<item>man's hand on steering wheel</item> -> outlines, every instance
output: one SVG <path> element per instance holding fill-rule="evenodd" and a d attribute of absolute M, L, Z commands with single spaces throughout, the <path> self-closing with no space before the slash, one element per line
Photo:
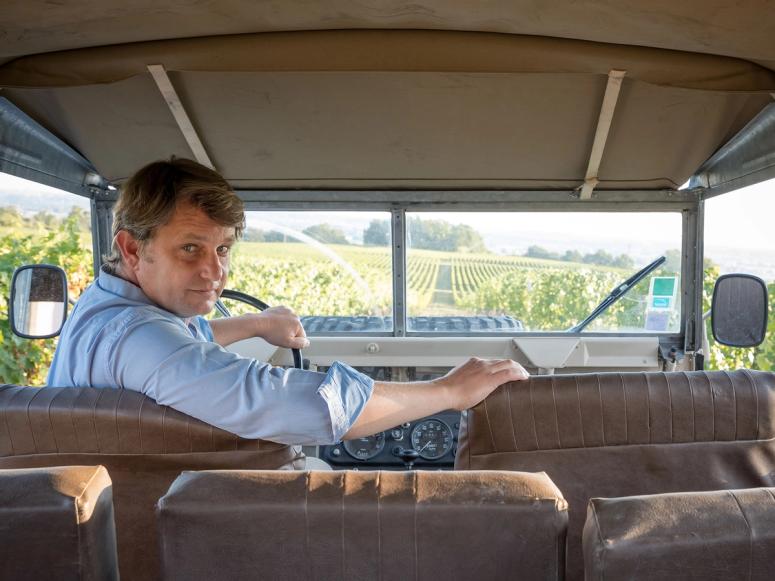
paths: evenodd
<path fill-rule="evenodd" d="M 299 317 L 291 309 L 281 306 L 269 308 L 255 315 L 258 326 L 257 335 L 269 343 L 278 347 L 297 349 L 302 349 L 310 345 Z"/>

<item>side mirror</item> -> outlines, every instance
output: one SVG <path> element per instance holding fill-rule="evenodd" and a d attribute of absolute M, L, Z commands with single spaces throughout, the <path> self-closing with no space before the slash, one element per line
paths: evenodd
<path fill-rule="evenodd" d="M 727 274 L 719 277 L 714 288 L 711 313 L 711 327 L 714 338 L 719 344 L 736 347 L 752 347 L 763 343 L 766 334 L 768 315 L 768 296 L 767 287 L 763 280 L 755 276 L 744 274 Z"/>
<path fill-rule="evenodd" d="M 57 266 L 42 264 L 21 266 L 14 272 L 11 285 L 10 310 L 10 322 L 12 331 L 18 336 L 29 339 L 42 339 L 54 337 L 60 333 L 67 314 L 67 282 L 65 272 Z"/>

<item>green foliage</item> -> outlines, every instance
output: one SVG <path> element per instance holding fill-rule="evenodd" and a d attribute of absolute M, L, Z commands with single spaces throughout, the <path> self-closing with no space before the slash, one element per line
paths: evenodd
<path fill-rule="evenodd" d="M 421 249 L 478 253 L 487 252 L 484 242 L 479 233 L 470 226 L 462 224 L 455 225 L 442 220 L 424 220 L 417 217 L 413 217 L 408 219 L 408 234 L 411 248 Z"/>
<path fill-rule="evenodd" d="M 266 231 L 252 227 L 248 227 L 243 233 L 242 240 L 246 242 L 285 242 L 286 236 L 282 233 L 274 230 Z M 295 241 L 293 238 L 289 241 Z"/>
<path fill-rule="evenodd" d="M 91 279 L 92 253 L 82 228 L 81 216 L 76 211 L 63 221 L 57 221 L 54 228 L 43 234 L 24 234 L 19 231 L 12 231 L 0 237 L 0 382 L 28 385 L 43 385 L 55 348 L 56 340 L 29 340 L 16 337 L 11 331 L 8 316 L 11 277 L 15 269 L 23 264 L 46 263 L 61 266 L 68 275 L 68 292 L 71 297 L 78 297 Z"/>
<path fill-rule="evenodd" d="M 253 257 L 238 256 L 233 259 L 230 286 L 252 295 L 271 305 L 287 305 L 302 315 L 362 315 L 366 314 L 383 316 L 390 314 L 390 297 L 379 290 L 381 282 L 375 273 L 367 273 L 358 280 L 338 264 L 309 260 L 263 260 Z"/>
<path fill-rule="evenodd" d="M 768 324 L 766 338 L 763 344 L 756 348 L 755 357 L 755 364 L 757 369 L 769 371 L 775 371 L 775 282 L 768 283 L 769 311 Z"/>
<path fill-rule="evenodd" d="M 663 266 L 664 271 L 680 274 L 681 270 L 681 251 L 677 249 L 671 249 L 664 252 L 664 256 L 666 257 L 666 261 Z"/>
<path fill-rule="evenodd" d="M 0 227 L 11 228 L 15 228 L 23 226 L 25 221 L 18 209 L 15 207 L 11 206 L 9 207 L 0 207 Z"/>
<path fill-rule="evenodd" d="M 560 260 L 567 262 L 582 262 L 583 256 L 579 251 L 575 250 L 568 250 L 561 256 Z"/>
<path fill-rule="evenodd" d="M 582 255 L 578 250 L 567 250 L 562 254 L 551 251 L 539 245 L 530 245 L 526 251 L 525 256 L 534 258 L 570 262 L 576 262 L 627 269 L 634 268 L 635 264 L 632 258 L 625 254 L 614 256 L 604 250 L 600 249 L 595 252 Z"/>
<path fill-rule="evenodd" d="M 619 272 L 583 268 L 577 269 L 550 268 L 546 269 L 516 269 L 499 276 L 490 278 L 478 286 L 475 291 L 461 297 L 460 304 L 474 313 L 509 314 L 521 319 L 527 330 L 542 331 L 564 330 L 583 320 L 622 278 Z M 644 328 L 644 311 L 642 304 L 648 289 L 642 285 L 632 291 L 628 301 L 622 300 L 613 306 L 588 329 L 609 329 Z"/>
<path fill-rule="evenodd" d="M 408 221 L 408 235 L 411 247 L 415 249 L 475 253 L 484 253 L 488 252 L 480 234 L 470 226 L 461 224 L 455 225 L 442 220 L 424 220 L 417 217 L 410 217 Z M 382 246 L 388 245 L 390 240 L 390 225 L 388 220 L 372 220 L 369 225 L 364 231 L 364 245 Z"/>
<path fill-rule="evenodd" d="M 390 244 L 390 226 L 388 220 L 372 220 L 368 226 L 364 231 L 363 236 L 363 244 L 369 246 L 386 246 Z"/>
<path fill-rule="evenodd" d="M 550 251 L 542 246 L 536 245 L 530 245 L 525 253 L 525 256 L 534 258 L 555 260 L 559 260 L 560 258 L 558 254 Z"/>
<path fill-rule="evenodd" d="M 72 220 L 80 231 L 85 232 L 89 232 L 91 228 L 91 218 L 89 212 L 77 206 L 73 206 L 68 214 L 66 220 Z"/>
<path fill-rule="evenodd" d="M 326 223 L 316 224 L 308 227 L 303 230 L 303 233 L 320 242 L 327 244 L 348 244 L 348 241 L 341 229 Z"/>

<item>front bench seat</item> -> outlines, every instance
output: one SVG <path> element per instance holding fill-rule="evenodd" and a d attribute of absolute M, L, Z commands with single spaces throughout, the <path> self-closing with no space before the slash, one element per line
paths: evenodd
<path fill-rule="evenodd" d="M 757 488 L 753 489 L 687 493 L 680 493 L 591 500 L 583 533 L 583 541 L 586 581 L 625 579 L 631 581 L 672 581 L 676 579 L 704 581 L 771 581 L 775 575 L 775 488 Z"/>
<path fill-rule="evenodd" d="M 0 470 L 0 579 L 37 581 L 43 579 L 82 581 L 115 581 L 119 580 L 110 476 L 103 466 L 74 466 L 64 467 Z"/>
<path fill-rule="evenodd" d="M 191 581 L 273 579 L 350 579 L 364 581 L 383 579 L 448 580 L 557 580 L 563 578 L 567 516 L 565 499 L 545 474 L 524 474 L 512 472 L 390 471 L 288 472 L 252 471 L 183 472 L 158 505 L 164 579 Z"/>
<path fill-rule="evenodd" d="M 39 388 L 2 385 L 0 389 L 0 469 L 77 465 L 104 465 L 112 478 L 118 546 L 119 565 L 122 579 L 146 581 L 159 578 L 159 555 L 154 513 L 155 503 L 167 490 L 174 479 L 184 470 L 223 469 L 267 469 L 290 468 L 297 455 L 289 446 L 259 440 L 245 440 L 168 407 L 159 405 L 141 393 L 125 389 L 69 388 Z"/>
<path fill-rule="evenodd" d="M 584 579 L 581 537 L 587 504 L 591 497 L 615 497 L 676 492 L 775 486 L 775 373 L 744 370 L 729 372 L 613 373 L 543 376 L 504 385 L 463 416 L 455 469 L 545 471 L 569 502 L 568 581 Z"/>

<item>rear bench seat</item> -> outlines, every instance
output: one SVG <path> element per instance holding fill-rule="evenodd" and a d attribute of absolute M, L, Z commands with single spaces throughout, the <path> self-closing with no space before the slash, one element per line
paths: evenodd
<path fill-rule="evenodd" d="M 124 581 L 157 579 L 159 575 L 158 545 L 154 513 L 155 504 L 182 470 L 231 469 L 274 469 L 291 466 L 297 454 L 287 446 L 259 440 L 245 440 L 167 407 L 158 405 L 151 399 L 133 390 L 84 388 L 38 388 L 1 385 L 0 390 L 0 469 L 76 465 L 104 465 L 112 478 L 121 577 Z"/>
<path fill-rule="evenodd" d="M 92 581 L 119 580 L 110 478 L 103 466 L 73 466 L 69 467 L 0 470 L 0 579 L 37 581 L 46 579 Z"/>
<path fill-rule="evenodd" d="M 581 537 L 587 504 L 591 497 L 615 497 L 688 491 L 702 491 L 775 486 L 775 373 L 742 370 L 733 372 L 613 373 L 558 376 L 533 376 L 529 381 L 506 384 L 464 415 L 455 469 L 470 470 L 492 470 L 545 471 L 569 502 L 568 580 L 583 580 L 583 563 Z"/>
<path fill-rule="evenodd" d="M 583 536 L 586 581 L 602 581 L 606 579 L 627 579 L 633 581 L 672 581 L 677 579 L 711 581 L 771 581 L 775 576 L 775 488 L 752 489 L 690 493 L 680 493 L 590 500 Z"/>
<path fill-rule="evenodd" d="M 182 473 L 158 504 L 164 580 L 335 579 L 504 580 L 555 580 L 563 578 L 567 515 L 565 499 L 545 474 L 422 471 L 408 472 L 332 472 L 213 471 Z"/>

